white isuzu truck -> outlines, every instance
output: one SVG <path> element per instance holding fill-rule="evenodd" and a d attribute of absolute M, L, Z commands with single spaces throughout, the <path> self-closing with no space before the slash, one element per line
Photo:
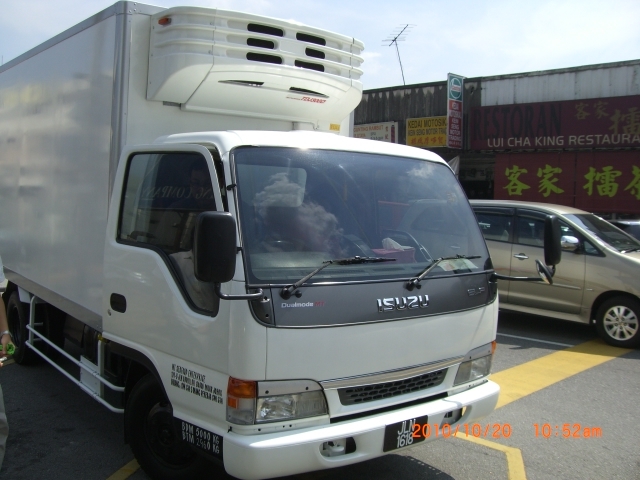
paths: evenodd
<path fill-rule="evenodd" d="M 210 460 L 221 462 L 228 473 L 242 479 L 267 478 L 352 464 L 430 439 L 426 425 L 453 429 L 493 411 L 500 388 L 488 379 L 495 343 L 498 311 L 496 273 L 470 205 L 449 166 L 434 153 L 405 146 L 348 138 L 350 115 L 362 97 L 360 41 L 293 22 L 228 11 L 193 7 L 162 8 L 130 2 L 120 2 L 0 67 L 0 252 L 9 282 L 4 296 L 18 364 L 42 357 L 110 410 L 124 413 L 126 439 L 143 469 L 153 478 L 191 478 L 196 471 L 217 472 Z"/>

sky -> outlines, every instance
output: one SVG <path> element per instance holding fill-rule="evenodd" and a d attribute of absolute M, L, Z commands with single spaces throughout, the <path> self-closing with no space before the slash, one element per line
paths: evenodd
<path fill-rule="evenodd" d="M 241 11 L 290 20 L 354 37 L 365 44 L 362 82 L 365 89 L 381 88 L 446 80 L 447 72 L 469 77 L 490 76 L 640 59 L 640 0 L 457 0 L 407 0 L 403 1 L 359 0 L 154 0 L 147 3 L 163 6 L 193 5 Z M 113 4 L 113 0 L 0 0 L 3 14 L 0 18 L 0 55 L 3 64 L 61 32 Z M 395 46 L 383 41 L 406 25 L 410 26 L 404 40 L 398 43 L 402 71 Z"/>

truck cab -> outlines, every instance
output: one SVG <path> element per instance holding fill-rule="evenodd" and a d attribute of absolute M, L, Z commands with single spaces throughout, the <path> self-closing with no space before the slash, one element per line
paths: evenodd
<path fill-rule="evenodd" d="M 154 144 L 124 151 L 112 196 L 105 253 L 104 337 L 118 354 L 135 358 L 142 353 L 153 367 L 156 389 L 169 399 L 177 432 L 198 428 L 218 449 L 203 449 L 223 461 L 228 472 L 241 478 L 256 478 L 255 465 L 261 464 L 260 475 L 280 475 L 352 463 L 398 448 L 399 435 L 384 432 L 387 426 L 410 421 L 455 426 L 485 416 L 496 404 L 499 388 L 488 380 L 496 330 L 496 289 L 487 248 L 465 196 L 449 167 L 431 152 L 314 132 L 231 131 L 166 136 Z M 153 405 L 136 415 L 153 423 Z M 219 249 L 233 260 L 214 259 Z M 220 221 L 203 218 L 217 212 Z M 413 283 L 430 266 L 429 275 Z M 403 442 L 420 441 L 410 435 Z M 191 445 L 203 445 L 194 437 Z"/>

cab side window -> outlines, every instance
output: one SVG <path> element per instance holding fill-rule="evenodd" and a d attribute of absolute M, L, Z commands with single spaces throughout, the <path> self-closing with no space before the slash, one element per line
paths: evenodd
<path fill-rule="evenodd" d="M 198 281 L 194 275 L 192 248 L 196 218 L 201 212 L 216 210 L 210 172 L 205 158 L 198 153 L 187 152 L 177 153 L 143 153 L 134 155 L 129 161 L 118 231 L 118 240 L 125 243 L 157 251 L 167 263 L 190 306 L 195 310 L 210 313 L 217 313 L 219 300 L 213 292 L 213 285 Z"/>

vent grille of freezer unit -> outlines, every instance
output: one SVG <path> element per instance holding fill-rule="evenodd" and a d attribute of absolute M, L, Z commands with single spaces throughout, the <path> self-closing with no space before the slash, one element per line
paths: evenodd
<path fill-rule="evenodd" d="M 363 44 L 352 38 L 286 21 L 236 12 L 193 7 L 177 7 L 166 10 L 151 17 L 151 41 L 147 99 L 181 104 L 184 110 L 224 113 L 297 121 L 341 121 L 357 106 L 362 96 L 361 69 Z"/>

